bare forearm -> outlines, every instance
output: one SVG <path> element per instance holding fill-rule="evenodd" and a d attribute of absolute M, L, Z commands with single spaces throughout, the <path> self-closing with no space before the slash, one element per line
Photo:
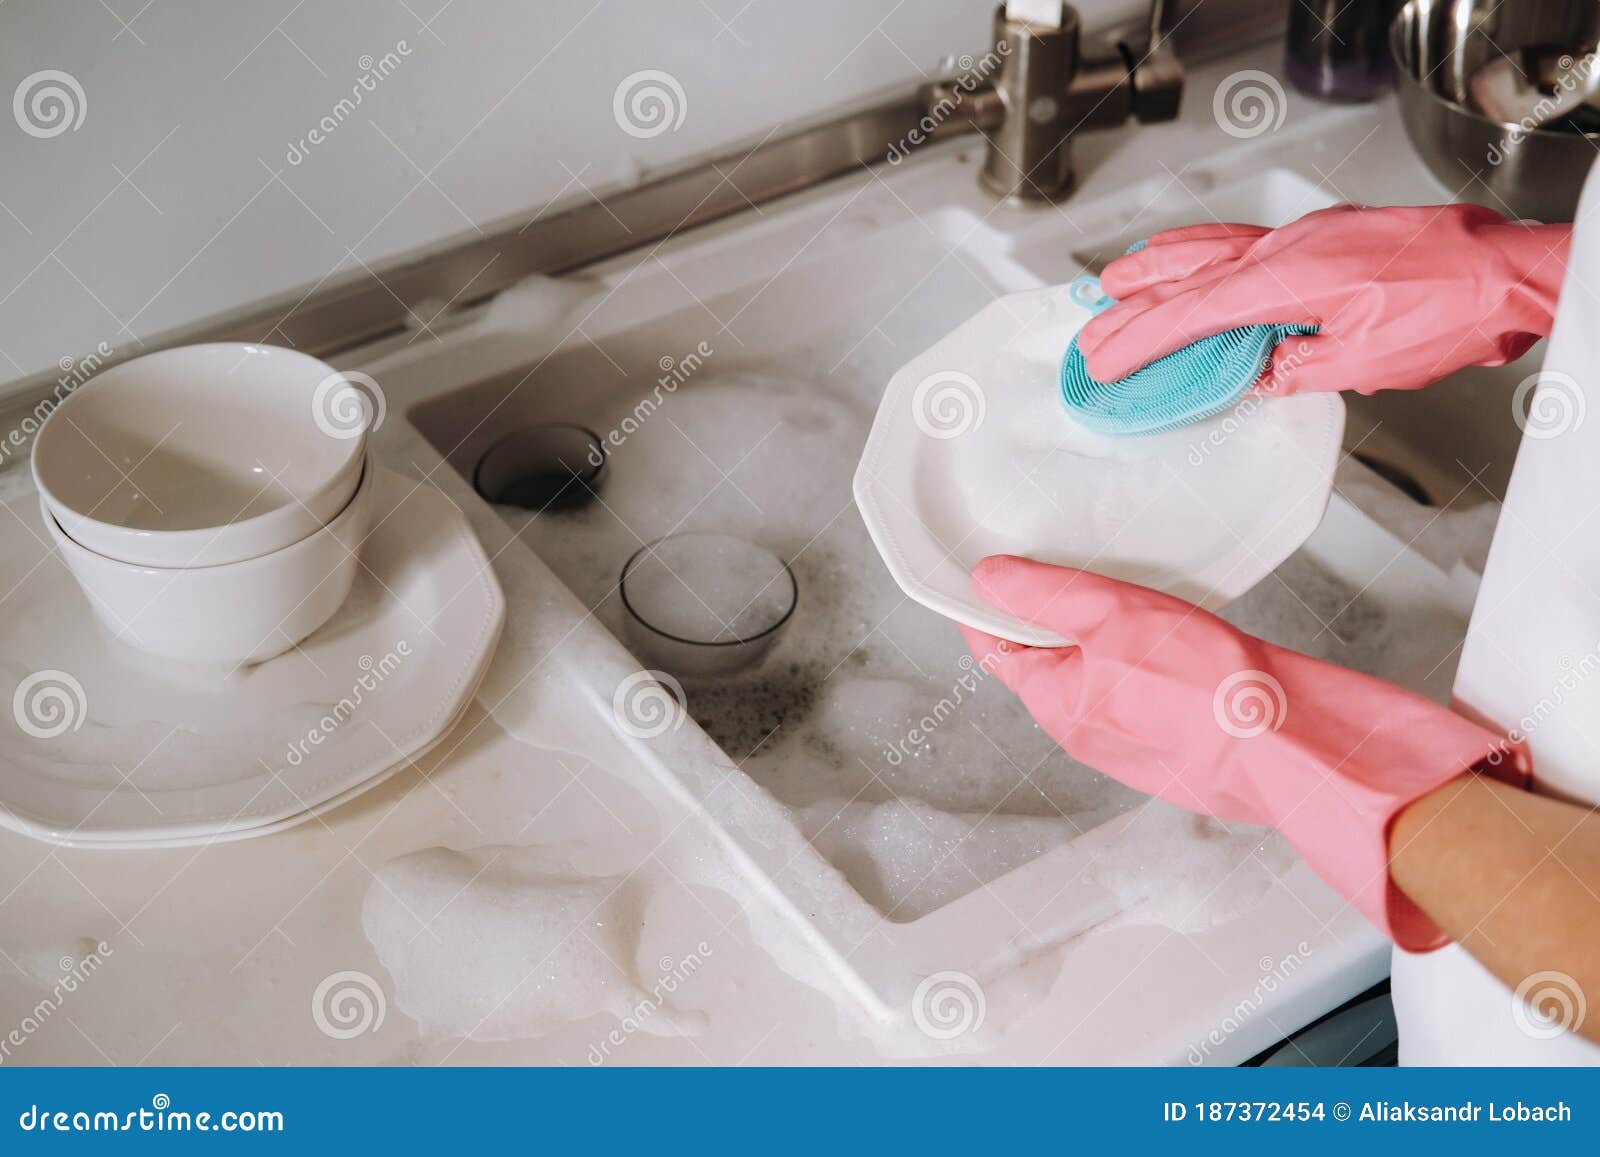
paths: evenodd
<path fill-rule="evenodd" d="M 1600 815 L 1591 809 L 1527 792 L 1480 776 L 1466 774 L 1412 804 L 1395 819 L 1389 842 L 1390 869 L 1396 884 L 1452 938 L 1513 989 L 1534 972 L 1557 971 L 1571 976 L 1581 991 L 1600 1003 Z M 1578 1028 L 1583 1035 L 1600 1043 L 1600 1016 L 1592 1016 Z"/>

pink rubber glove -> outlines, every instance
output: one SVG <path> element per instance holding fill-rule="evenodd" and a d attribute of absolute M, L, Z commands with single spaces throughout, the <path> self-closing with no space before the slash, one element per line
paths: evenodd
<path fill-rule="evenodd" d="M 1468 365 L 1496 366 L 1516 359 L 1550 331 L 1565 271 L 1571 225 L 1515 225 L 1486 207 L 1457 204 L 1427 207 L 1361 208 L 1345 205 L 1313 212 L 1280 229 L 1218 224 L 1171 230 L 1153 235 L 1145 249 L 1110 263 L 1100 278 L 1105 291 L 1120 302 L 1087 324 L 1078 338 L 1092 376 L 1113 381 L 1186 344 L 1227 329 L 1257 323 L 1316 323 L 1319 335 L 1289 338 L 1274 352 L 1272 370 L 1255 389 L 1269 393 L 1420 388 Z"/>
<path fill-rule="evenodd" d="M 1446 942 L 1436 925 L 1390 881 L 1387 832 L 1405 806 L 1473 768 L 1525 784 L 1525 756 L 1504 739 L 1419 696 L 1379 680 L 1266 643 L 1175 597 L 1089 573 L 1011 556 L 985 558 L 973 574 L 974 588 L 988 603 L 1079 641 L 1076 647 L 1030 648 L 962 627 L 974 656 L 1018 695 L 1040 725 L 1075 758 L 1141 791 L 1221 819 L 1278 827 L 1318 874 L 1404 949 L 1423 951 Z"/>

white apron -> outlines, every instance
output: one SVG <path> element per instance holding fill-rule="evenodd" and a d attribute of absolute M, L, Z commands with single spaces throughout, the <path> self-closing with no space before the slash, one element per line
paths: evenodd
<path fill-rule="evenodd" d="M 1591 171 L 1579 209 L 1568 274 L 1539 382 L 1465 644 L 1453 692 L 1461 707 L 1506 731 L 1524 733 L 1541 792 L 1600 803 L 1600 168 Z M 1580 994 L 1569 977 L 1532 968 L 1524 987 L 1553 1018 L 1541 1021 L 1461 948 L 1452 946 L 1427 955 L 1394 952 L 1393 983 L 1402 1065 L 1600 1065 L 1600 1048 L 1560 1026 L 1582 1010 L 1589 1019 L 1600 1018 L 1600 993 Z"/>

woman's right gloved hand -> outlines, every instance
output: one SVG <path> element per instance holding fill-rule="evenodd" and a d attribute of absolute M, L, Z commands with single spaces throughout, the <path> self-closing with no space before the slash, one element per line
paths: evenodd
<path fill-rule="evenodd" d="M 1290 338 L 1274 353 L 1272 371 L 1256 388 L 1270 393 L 1421 388 L 1463 367 L 1502 365 L 1519 357 L 1550 330 L 1565 272 L 1571 225 L 1519 225 L 1479 205 L 1456 204 L 1424 207 L 1362 208 L 1346 205 L 1320 210 L 1276 230 L 1233 224 L 1202 225 L 1156 233 L 1145 248 L 1107 265 L 1100 284 L 1119 303 L 1084 326 L 1078 340 L 1092 377 L 1113 381 L 1196 340 L 1231 328 L 1262 323 L 1317 324 L 1318 335 Z"/>
<path fill-rule="evenodd" d="M 1037 721 L 1071 756 L 1137 789 L 1220 819 L 1276 826 L 1324 879 L 1404 948 L 1423 951 L 1444 942 L 1438 926 L 1389 880 L 1388 840 L 1391 823 L 1409 804 L 1478 766 L 1519 785 L 1527 779 L 1525 756 L 1502 738 L 1419 696 L 1371 677 L 1268 644 L 1175 597 L 1083 571 L 1010 556 L 995 556 L 982 561 L 972 576 L 976 593 L 1001 610 L 1058 631 L 1078 645 L 1058 648 L 1021 647 L 963 626 L 973 656 L 1018 696 Z"/>

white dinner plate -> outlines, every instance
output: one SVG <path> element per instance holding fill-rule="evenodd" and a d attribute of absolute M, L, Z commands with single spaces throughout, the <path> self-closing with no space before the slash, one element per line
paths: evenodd
<path fill-rule="evenodd" d="M 854 494 L 871 537 L 906 595 L 954 620 L 1022 644 L 1057 647 L 1073 641 L 1053 630 L 998 611 L 973 594 L 969 573 L 985 556 L 1007 552 L 1080 568 L 1167 591 L 1214 611 L 1246 591 L 1301 545 L 1320 522 L 1330 496 L 1344 425 L 1344 403 L 1335 393 L 1266 399 L 1251 396 L 1207 421 L 1160 434 L 1121 438 L 1098 436 L 1072 421 L 1059 398 L 1059 367 L 1066 345 L 1091 314 L 1059 286 L 1002 297 L 897 372 L 889 382 L 854 479 Z"/>
<path fill-rule="evenodd" d="M 204 846 L 267 836 L 293 828 L 322 816 L 382 784 L 444 742 L 467 711 L 493 655 L 492 650 L 486 654 L 483 669 L 473 684 L 473 691 L 465 697 L 456 716 L 443 726 L 433 741 L 409 755 L 315 806 L 271 822 L 244 828 L 229 828 L 215 831 L 205 830 L 185 835 L 177 834 L 151 838 L 136 834 L 130 836 L 122 834 L 107 838 L 73 832 L 62 833 L 48 842 L 81 850 L 137 851 Z"/>
<path fill-rule="evenodd" d="M 490 565 L 460 510 L 431 486 L 384 469 L 355 587 L 335 617 L 293 651 L 233 674 L 157 661 L 106 636 L 42 532 L 35 498 L 7 493 L 0 531 L 0 591 L 9 591 L 0 620 L 0 691 L 9 694 L 10 712 L 0 711 L 0 825 L 52 842 L 111 850 L 180 845 L 261 835 L 304 821 L 368 789 L 436 743 L 467 707 L 488 666 L 504 620 L 504 600 Z"/>

